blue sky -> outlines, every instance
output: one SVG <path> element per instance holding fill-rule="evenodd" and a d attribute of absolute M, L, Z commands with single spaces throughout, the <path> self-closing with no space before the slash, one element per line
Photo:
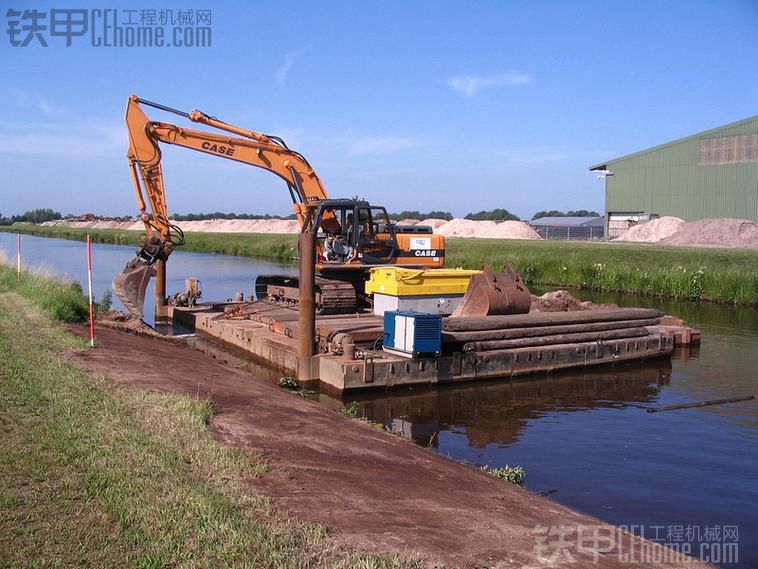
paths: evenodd
<path fill-rule="evenodd" d="M 755 1 L 515 2 L 270 2 L 46 3 L 2 0 L 0 143 L 3 197 L 0 212 L 6 215 L 37 207 L 51 207 L 68 214 L 89 211 L 116 216 L 137 213 L 125 157 L 124 106 L 129 93 L 185 110 L 198 109 L 253 130 L 280 135 L 309 158 L 333 197 L 360 196 L 391 209 L 448 210 L 457 215 L 500 206 L 527 218 L 539 209 L 603 209 L 603 183 L 586 170 L 591 164 L 758 113 L 758 5 Z M 87 37 L 74 39 L 67 49 L 64 38 L 47 36 L 49 46 L 11 47 L 7 30 L 6 9 L 104 8 L 211 9 L 212 48 L 94 48 Z M 171 147 L 163 155 L 171 212 L 224 211 L 289 214 L 289 196 L 279 179 L 264 171 Z M 179 119 L 154 111 L 155 120 Z"/>

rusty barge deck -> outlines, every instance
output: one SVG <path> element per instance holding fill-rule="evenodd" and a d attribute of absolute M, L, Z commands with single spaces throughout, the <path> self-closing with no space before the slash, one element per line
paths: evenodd
<path fill-rule="evenodd" d="M 479 335 L 484 341 L 464 342 L 473 335 L 461 321 L 445 325 L 443 352 L 440 356 L 409 359 L 383 351 L 378 345 L 383 335 L 383 320 L 369 312 L 349 315 L 320 315 L 316 316 L 317 375 L 322 386 L 337 392 L 408 385 L 457 382 L 488 378 L 505 378 L 575 368 L 671 356 L 675 345 L 699 344 L 699 333 L 672 317 L 619 321 L 617 328 L 629 334 L 610 329 L 613 323 L 598 323 L 586 318 L 589 326 L 598 331 L 560 335 L 550 334 L 547 328 L 531 327 L 531 339 L 507 339 L 525 335 L 516 327 L 546 319 L 545 314 L 569 314 L 565 313 L 536 313 L 542 316 L 522 315 L 515 317 L 484 317 L 489 319 L 506 318 L 502 321 L 488 320 L 478 328 L 486 328 Z M 194 309 L 174 308 L 173 315 L 174 322 L 288 373 L 295 374 L 298 366 L 298 310 L 260 301 L 241 305 L 207 305 Z M 345 355 L 339 342 L 348 336 L 356 346 L 354 355 L 350 348 Z M 565 325 L 552 330 L 572 331 Z M 562 317 L 555 316 L 549 320 L 561 321 Z"/>

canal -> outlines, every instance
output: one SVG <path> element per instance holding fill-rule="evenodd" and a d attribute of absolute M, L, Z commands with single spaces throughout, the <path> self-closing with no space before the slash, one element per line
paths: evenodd
<path fill-rule="evenodd" d="M 580 372 L 559 373 L 517 381 L 479 382 L 466 385 L 361 394 L 344 399 L 316 393 L 322 404 L 336 409 L 357 401 L 361 415 L 383 424 L 386 429 L 450 458 L 477 466 L 523 465 L 527 473 L 526 486 L 557 501 L 660 542 L 684 549 L 688 543 L 695 557 L 702 553 L 723 567 L 758 568 L 758 401 L 659 413 L 646 413 L 645 407 L 755 394 L 758 353 L 758 310 L 725 305 L 678 303 L 647 297 L 617 296 L 581 291 L 581 299 L 658 308 L 682 318 L 703 332 L 701 348 L 677 351 L 673 359 Z M 295 267 L 258 259 L 182 252 L 172 254 L 166 289 L 171 293 L 183 290 L 186 275 L 201 278 L 205 300 L 226 299 L 239 290 L 249 294 L 257 274 L 293 272 Z M 23 236 L 23 264 L 86 283 L 86 262 L 83 242 Z M 129 246 L 94 245 L 94 288 L 98 299 L 134 252 Z M 15 234 L 0 233 L 0 247 L 8 258 L 15 258 Z M 277 374 L 252 366 L 254 373 L 269 382 Z"/>

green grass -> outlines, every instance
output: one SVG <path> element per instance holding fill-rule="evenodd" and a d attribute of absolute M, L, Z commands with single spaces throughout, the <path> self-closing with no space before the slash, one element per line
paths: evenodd
<path fill-rule="evenodd" d="M 530 241 L 448 238 L 447 243 L 447 267 L 478 268 L 485 263 L 499 269 L 505 261 L 511 263 L 529 285 L 573 287 L 592 290 L 660 296 L 678 300 L 723 302 L 745 305 L 758 305 L 758 251 L 749 250 L 666 247 L 646 244 L 596 243 L 551 241 Z M 293 260 L 296 250 L 296 236 L 277 234 L 228 234 L 188 233 L 185 250 L 202 252 L 264 257 L 285 261 Z M 88 230 L 28 225 L 14 225 L 12 230 L 43 236 L 83 240 Z M 138 232 L 96 230 L 90 232 L 97 242 L 124 244 L 136 243 Z"/>
<path fill-rule="evenodd" d="M 596 243 L 549 241 L 526 241 L 470 239 L 447 239 L 447 265 L 451 267 L 478 268 L 483 264 L 491 264 L 497 269 L 508 261 L 521 275 L 527 285 L 559 286 L 667 297 L 679 300 L 723 302 L 750 305 L 758 305 L 758 251 L 729 249 L 712 249 L 659 246 L 648 244 Z"/>
<path fill-rule="evenodd" d="M 338 545 L 322 525 L 302 523 L 254 492 L 246 482 L 267 472 L 265 457 L 258 451 L 228 447 L 216 441 L 206 426 L 214 410 L 209 402 L 184 396 L 153 393 L 117 384 L 79 368 L 66 354 L 88 348 L 26 298 L 12 291 L 3 280 L 0 284 L 0 542 L 0 567 L 281 567 L 415 567 L 417 563 L 394 557 L 382 558 Z"/>
<path fill-rule="evenodd" d="M 75 282 L 69 282 L 23 270 L 18 282 L 16 268 L 3 264 L 0 257 L 0 289 L 17 292 L 33 302 L 55 320 L 70 322 L 79 322 L 88 319 L 88 302 L 79 284 Z"/>

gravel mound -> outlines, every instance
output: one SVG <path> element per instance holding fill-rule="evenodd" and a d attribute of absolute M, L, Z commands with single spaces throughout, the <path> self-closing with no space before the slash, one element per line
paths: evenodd
<path fill-rule="evenodd" d="M 491 221 L 477 221 L 461 219 L 454 219 L 436 228 L 436 233 L 448 237 L 465 237 L 488 238 L 511 239 L 541 239 L 538 233 L 525 223 L 517 221 L 507 221 L 499 223 Z"/>
<path fill-rule="evenodd" d="M 715 219 L 703 219 L 683 224 L 676 233 L 667 238 L 660 241 L 661 245 L 702 246 L 736 248 L 745 248 L 758 249 L 758 226 L 753 222 L 746 220 L 730 218 L 719 218 Z"/>
<path fill-rule="evenodd" d="M 665 216 L 645 223 L 633 226 L 623 234 L 616 238 L 616 241 L 631 242 L 642 242 L 653 243 L 669 237 L 678 231 L 684 222 L 681 218 L 670 216 Z"/>

